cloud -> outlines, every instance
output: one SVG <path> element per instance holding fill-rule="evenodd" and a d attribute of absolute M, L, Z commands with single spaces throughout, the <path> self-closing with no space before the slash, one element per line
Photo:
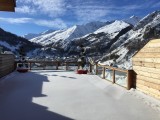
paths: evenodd
<path fill-rule="evenodd" d="M 36 12 L 33 11 L 37 11 L 37 14 L 45 14 L 50 16 L 53 17 L 59 16 L 64 14 L 66 10 L 65 5 L 66 5 L 65 0 L 19 0 L 16 2 L 20 5 L 17 5 L 21 7 L 18 10 L 17 8 L 17 12 L 31 14 Z M 21 6 L 22 4 L 26 7 Z M 30 7 L 31 5 L 32 7 L 32 8 Z M 30 11 L 32 12 L 29 12 Z"/>
<path fill-rule="evenodd" d="M 78 4 L 74 6 L 69 6 L 70 9 L 72 9 L 76 16 L 79 21 L 87 22 L 101 20 L 107 19 L 112 20 L 121 16 L 122 17 L 123 15 L 123 17 L 127 15 L 133 14 L 137 13 L 141 12 L 141 10 L 148 9 L 146 8 L 150 6 L 146 3 L 140 4 L 134 3 L 136 4 L 125 4 L 120 6 L 120 5 L 113 4 L 110 0 L 108 0 L 108 2 L 104 4 L 97 3 L 92 1 L 93 2 L 87 2 Z M 85 4 L 86 3 L 88 4 Z M 114 19 L 111 19 L 112 18 Z"/>
<path fill-rule="evenodd" d="M 108 14 L 108 10 L 102 9 L 104 8 L 100 8 L 94 7 L 90 8 L 90 6 L 89 6 L 86 8 L 77 9 L 75 12 L 75 14 L 76 14 L 78 19 L 81 20 L 89 22 L 89 21 L 98 20 L 102 18 Z"/>
<path fill-rule="evenodd" d="M 14 24 L 21 24 L 28 23 L 34 20 L 31 18 L 4 18 L 0 17 L 0 21 L 9 23 Z"/>
<path fill-rule="evenodd" d="M 57 28 L 60 29 L 65 28 L 68 26 L 64 23 L 65 22 L 60 19 L 56 19 L 52 21 L 50 20 L 36 20 L 34 23 L 41 26 L 44 26 Z"/>
<path fill-rule="evenodd" d="M 16 12 L 22 13 L 35 14 L 37 11 L 33 8 L 32 8 L 29 6 L 19 6 L 21 7 L 16 7 Z"/>
<path fill-rule="evenodd" d="M 43 26 L 48 27 L 60 29 L 66 28 L 67 26 L 64 22 L 64 21 L 60 19 L 50 20 L 39 19 L 27 18 L 4 18 L 0 17 L 0 22 L 3 21 L 1 22 L 6 22 L 12 24 L 27 24 L 27 23 L 31 24 L 35 24 L 39 26 Z"/>

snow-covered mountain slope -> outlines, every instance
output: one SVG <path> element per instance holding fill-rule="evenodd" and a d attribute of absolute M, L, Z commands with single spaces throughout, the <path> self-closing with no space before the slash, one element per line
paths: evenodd
<path fill-rule="evenodd" d="M 129 25 L 129 24 L 123 21 L 119 21 L 117 19 L 116 21 L 108 25 L 104 26 L 100 28 L 94 32 L 95 34 L 102 33 L 102 32 L 108 34 L 108 36 L 111 40 L 112 39 L 123 29 L 131 25 Z"/>
<path fill-rule="evenodd" d="M 30 39 L 43 35 L 48 34 L 55 31 L 56 30 L 50 30 L 52 29 L 48 30 L 47 30 L 43 32 L 36 34 L 32 33 L 28 33 L 28 34 L 21 36 L 29 40 Z"/>
<path fill-rule="evenodd" d="M 50 33 L 49 34 L 41 35 L 32 39 L 29 40 L 32 42 L 34 42 L 45 46 L 46 45 L 52 44 L 61 41 L 59 40 L 63 41 L 70 40 L 76 38 L 81 37 L 85 35 L 93 32 L 104 25 L 108 24 L 109 23 L 99 22 L 92 22 L 90 23 L 89 23 L 85 25 L 76 25 L 67 29 L 62 30 L 58 30 Z"/>
<path fill-rule="evenodd" d="M 111 23 L 100 28 L 93 33 L 86 35 L 80 38 L 75 39 L 71 41 L 68 41 L 65 45 L 61 46 L 66 51 L 72 52 L 76 52 L 76 47 L 80 44 L 82 44 L 86 46 L 90 49 L 90 53 L 92 53 L 96 55 L 97 53 L 98 52 L 102 54 L 109 49 L 112 44 L 117 41 L 118 38 L 127 32 L 132 29 L 132 25 L 129 24 L 123 21 L 118 21 L 118 20 Z"/>
<path fill-rule="evenodd" d="M 116 56 L 117 56 L 115 60 L 117 65 L 120 67 L 126 68 L 127 69 L 131 69 L 132 67 L 131 59 L 133 55 L 145 45 L 149 40 L 153 39 L 160 38 L 160 11 L 156 11 L 148 15 L 142 19 L 137 24 L 133 29 L 129 31 L 118 39 L 111 47 L 110 50 L 110 54 Z M 107 53 L 106 56 L 103 57 L 102 62 L 107 62 L 105 61 L 109 60 L 109 56 Z"/>
<path fill-rule="evenodd" d="M 28 52 L 36 48 L 40 48 L 42 46 L 35 44 L 31 43 L 31 42 L 24 38 L 18 36 L 11 33 L 7 32 L 0 28 L 0 45 L 3 49 L 3 51 L 10 51 L 16 53 L 18 52 L 19 47 L 23 46 L 24 47 L 26 52 Z"/>
<path fill-rule="evenodd" d="M 134 26 L 142 19 L 137 16 L 133 16 L 135 15 L 131 16 L 130 18 L 123 20 L 124 21 L 133 25 Z"/>

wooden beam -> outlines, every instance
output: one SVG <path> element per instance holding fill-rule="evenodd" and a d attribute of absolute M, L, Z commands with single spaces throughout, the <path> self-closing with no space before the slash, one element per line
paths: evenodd
<path fill-rule="evenodd" d="M 160 79 L 160 74 L 151 73 L 148 71 L 149 72 L 138 71 L 140 70 L 135 70 L 135 71 L 138 75 L 147 77 L 156 79 Z"/>
<path fill-rule="evenodd" d="M 0 0 L 0 11 L 9 11 L 14 12 L 15 10 L 16 5 L 16 1 L 14 0 Z"/>
<path fill-rule="evenodd" d="M 151 68 L 155 68 L 160 69 L 160 63 L 149 62 L 137 61 L 133 61 L 133 66 L 138 66 Z"/>
<path fill-rule="evenodd" d="M 153 96 L 157 98 L 160 98 L 160 91 L 146 86 L 139 84 L 137 84 L 137 89 L 145 93 Z"/>
<path fill-rule="evenodd" d="M 137 80 L 137 82 L 136 80 L 137 84 L 142 84 L 140 85 L 146 86 L 150 88 L 152 88 L 156 90 L 160 91 L 160 84 L 156 84 L 154 83 L 141 80 Z"/>
<path fill-rule="evenodd" d="M 142 62 L 155 63 L 160 63 L 160 58 L 132 58 L 133 63 L 134 62 L 138 62 L 142 61 Z"/>
<path fill-rule="evenodd" d="M 134 58 L 160 58 L 160 52 L 148 53 L 143 53 L 139 52 L 141 53 L 137 53 L 136 57 L 135 55 Z"/>
<path fill-rule="evenodd" d="M 15 12 L 15 8 L 14 7 L 6 6 L 8 7 L 2 6 L 0 6 L 0 11 L 4 11 Z"/>
<path fill-rule="evenodd" d="M 160 84 L 160 80 L 159 79 L 151 78 L 145 76 L 139 75 L 136 76 L 137 80 L 141 80 L 153 83 L 158 84 Z"/>
<path fill-rule="evenodd" d="M 151 73 L 155 73 L 159 74 L 160 73 L 160 69 L 147 67 L 137 66 L 133 66 L 133 68 L 136 72 L 137 70 L 147 72 L 149 71 Z"/>

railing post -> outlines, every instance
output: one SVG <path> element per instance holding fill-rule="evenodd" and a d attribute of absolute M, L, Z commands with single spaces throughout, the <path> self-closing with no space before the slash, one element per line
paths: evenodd
<path fill-rule="evenodd" d="M 127 73 L 127 90 L 131 89 L 132 85 L 132 77 L 133 71 L 132 70 L 128 70 Z"/>
<path fill-rule="evenodd" d="M 29 68 L 31 71 L 31 62 L 29 62 Z"/>
<path fill-rule="evenodd" d="M 43 61 L 43 70 L 45 70 L 45 61 Z"/>
<path fill-rule="evenodd" d="M 112 68 L 113 72 L 113 81 L 111 82 L 115 83 L 115 70 L 113 69 Z"/>
<path fill-rule="evenodd" d="M 68 70 L 68 63 L 66 61 L 66 70 Z"/>
<path fill-rule="evenodd" d="M 92 71 L 92 64 L 90 62 L 90 74 Z"/>
<path fill-rule="evenodd" d="M 59 62 L 57 60 L 56 65 L 56 70 L 58 70 Z"/>
<path fill-rule="evenodd" d="M 103 73 L 102 71 L 103 77 L 101 78 L 105 79 L 105 72 L 106 68 L 104 66 L 103 69 Z"/>
<path fill-rule="evenodd" d="M 96 72 L 95 70 L 96 74 L 95 72 L 96 76 L 98 73 L 98 64 L 96 62 Z"/>

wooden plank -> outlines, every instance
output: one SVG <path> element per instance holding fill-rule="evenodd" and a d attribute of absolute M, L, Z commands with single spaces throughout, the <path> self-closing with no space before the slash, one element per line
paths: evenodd
<path fill-rule="evenodd" d="M 151 41 L 147 43 L 144 47 L 145 48 L 149 47 L 153 47 L 157 48 L 160 47 L 160 40 L 155 41 L 157 40 L 153 41 Z"/>
<path fill-rule="evenodd" d="M 139 84 L 137 84 L 136 87 L 142 90 L 145 90 L 149 92 L 147 93 L 150 93 L 154 94 L 158 96 L 160 96 L 160 91 L 146 86 Z"/>
<path fill-rule="evenodd" d="M 160 79 L 160 74 L 151 73 L 148 71 L 149 72 L 145 72 L 137 70 L 138 71 L 134 71 L 139 75 L 144 76 L 157 79 Z"/>
<path fill-rule="evenodd" d="M 159 74 L 160 73 L 160 69 L 156 68 L 145 67 L 141 66 L 133 66 L 133 70 L 136 71 L 138 70 L 139 71 L 147 72 Z"/>
<path fill-rule="evenodd" d="M 141 80 L 137 79 L 136 82 L 138 84 L 142 84 L 140 85 L 146 86 L 150 88 L 157 89 L 155 90 L 160 90 L 160 84 L 156 84 L 154 83 Z"/>
<path fill-rule="evenodd" d="M 138 52 L 141 53 L 155 53 L 153 52 L 157 53 L 160 53 L 160 47 L 158 48 L 150 48 L 152 47 L 149 48 L 145 47 L 147 48 L 143 48 Z"/>
<path fill-rule="evenodd" d="M 6 11 L 15 12 L 15 8 L 12 6 L 0 6 L 0 11 Z"/>
<path fill-rule="evenodd" d="M 15 2 L 15 0 L 0 0 L 0 4 L 2 2 Z"/>
<path fill-rule="evenodd" d="M 147 91 L 147 90 L 142 89 L 138 88 L 136 89 L 148 95 L 160 100 L 160 96 Z"/>
<path fill-rule="evenodd" d="M 138 57 L 139 58 L 160 58 L 160 53 L 159 52 L 149 53 L 140 53 L 142 52 L 138 53 L 133 57 L 136 58 Z"/>
<path fill-rule="evenodd" d="M 0 69 L 0 72 L 4 72 L 9 70 L 13 70 L 14 68 L 14 66 L 9 66 L 11 67 L 5 67 L 2 69 Z"/>
<path fill-rule="evenodd" d="M 159 43 L 160 41 L 160 39 L 154 39 L 149 41 L 151 43 Z"/>
<path fill-rule="evenodd" d="M 132 58 L 133 63 L 134 62 L 138 61 L 141 62 L 139 61 L 143 62 L 147 62 L 160 63 L 160 58 L 144 58 L 140 57 L 142 58 Z"/>
<path fill-rule="evenodd" d="M 140 61 L 133 61 L 133 66 L 139 66 L 144 67 L 155 68 L 160 69 L 160 63 L 152 63 Z"/>
<path fill-rule="evenodd" d="M 133 66 L 142 66 L 142 61 L 134 61 L 132 62 Z"/>
<path fill-rule="evenodd" d="M 141 80 L 151 82 L 156 84 L 160 84 L 160 79 L 150 78 L 145 76 L 137 75 L 136 78 L 137 80 Z"/>
<path fill-rule="evenodd" d="M 3 54 L 5 55 L 1 54 L 0 57 L 0 77 L 2 77 L 10 73 L 15 69 L 15 65 L 14 56 L 12 55 L 7 55 Z"/>

